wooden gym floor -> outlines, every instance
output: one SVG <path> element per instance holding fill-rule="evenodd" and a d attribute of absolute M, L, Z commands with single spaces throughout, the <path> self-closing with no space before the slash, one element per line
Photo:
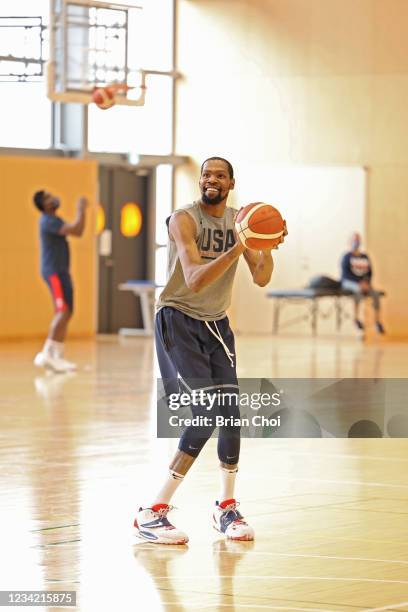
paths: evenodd
<path fill-rule="evenodd" d="M 215 443 L 211 440 L 176 495 L 173 520 L 190 534 L 189 547 L 156 547 L 135 538 L 131 527 L 137 504 L 146 504 L 160 481 L 177 441 L 155 440 L 153 389 L 153 345 L 149 339 L 124 340 L 101 338 L 94 342 L 70 342 L 68 357 L 78 361 L 81 370 L 75 375 L 47 375 L 31 366 L 38 344 L 22 343 L 0 345 L 1 499 L 1 590 L 23 589 L 76 590 L 81 612 L 188 611 L 198 609 L 219 611 L 238 610 L 359 611 L 408 610 L 408 439 L 375 439 L 243 440 L 237 496 L 256 533 L 255 543 L 232 543 L 219 538 L 211 526 L 211 508 L 219 488 Z M 240 376 L 280 377 L 408 377 L 408 344 L 384 343 L 363 344 L 353 339 L 269 337 L 237 337 Z"/>

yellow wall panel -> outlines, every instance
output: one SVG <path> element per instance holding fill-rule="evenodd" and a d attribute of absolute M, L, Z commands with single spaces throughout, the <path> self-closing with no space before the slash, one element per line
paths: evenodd
<path fill-rule="evenodd" d="M 374 64 L 376 72 L 382 74 L 386 73 L 390 74 L 405 73 L 408 71 L 408 39 L 407 35 L 408 27 L 408 3 L 404 0 L 373 0 L 374 10 L 374 37 L 373 44 Z"/>
<path fill-rule="evenodd" d="M 38 223 L 40 215 L 31 199 L 36 190 L 45 189 L 61 197 L 61 207 L 58 213 L 64 220 L 71 221 L 75 218 L 77 199 L 82 195 L 88 198 L 91 204 L 96 203 L 97 189 L 97 165 L 94 161 L 44 158 L 0 157 L 0 202 L 2 222 L 0 226 L 0 339 L 38 337 L 46 334 L 53 311 L 49 290 L 40 276 Z M 82 238 L 69 238 L 71 254 L 71 268 L 75 291 L 75 313 L 70 325 L 70 337 L 91 335 L 95 332 L 96 310 L 96 274 L 94 213 L 91 206 L 87 214 L 87 226 Z"/>
<path fill-rule="evenodd" d="M 310 47 L 310 73 L 317 76 L 344 75 L 359 75 L 368 74 L 373 71 L 373 15 L 374 11 L 372 0 L 314 0 L 308 3 L 312 25 Z M 293 13 L 286 15 L 290 22 L 293 18 Z"/>
<path fill-rule="evenodd" d="M 373 164 L 380 165 L 408 164 L 408 72 L 407 74 L 385 75 L 378 75 L 374 80 L 372 109 L 372 143 L 371 158 Z"/>

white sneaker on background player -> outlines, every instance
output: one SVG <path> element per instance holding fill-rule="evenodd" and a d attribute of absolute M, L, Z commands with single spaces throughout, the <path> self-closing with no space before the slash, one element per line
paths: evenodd
<path fill-rule="evenodd" d="M 70 372 L 76 371 L 77 369 L 77 364 L 74 363 L 69 361 L 62 357 L 57 357 L 58 361 L 61 366 L 65 367 L 65 371 Z"/>
<path fill-rule="evenodd" d="M 241 541 L 250 541 L 254 539 L 254 530 L 246 522 L 243 517 L 237 509 L 239 503 L 234 499 L 229 499 L 219 503 L 217 500 L 213 514 L 213 525 L 216 530 L 232 540 Z"/>
<path fill-rule="evenodd" d="M 65 367 L 65 371 L 74 371 L 77 369 L 77 365 L 74 363 L 69 361 L 64 358 L 64 347 L 63 343 L 55 342 L 54 343 L 53 347 L 50 352 L 54 359 L 58 359 L 61 366 Z"/>
<path fill-rule="evenodd" d="M 53 370 L 54 372 L 61 373 L 70 371 L 74 371 L 76 369 L 76 365 L 61 358 L 53 356 L 49 353 L 39 352 L 34 359 L 34 364 L 36 367 L 47 368 Z"/>
<path fill-rule="evenodd" d="M 155 504 L 150 508 L 140 509 L 135 518 L 134 525 L 138 532 L 139 537 L 156 544 L 186 544 L 189 540 L 188 536 L 171 524 L 167 518 L 168 512 L 174 508 L 166 504 Z"/>

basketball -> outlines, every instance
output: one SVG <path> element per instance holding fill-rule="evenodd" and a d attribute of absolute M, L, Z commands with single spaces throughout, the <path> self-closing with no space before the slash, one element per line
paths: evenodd
<path fill-rule="evenodd" d="M 272 205 L 260 202 L 247 205 L 240 210 L 235 221 L 235 228 L 242 243 L 248 248 L 261 250 L 271 248 L 279 244 L 284 231 L 284 221 L 279 211 Z"/>
<path fill-rule="evenodd" d="M 95 88 L 92 95 L 92 100 L 100 109 L 105 110 L 111 108 L 115 104 L 114 95 L 114 91 L 109 87 L 104 87 L 102 88 Z"/>

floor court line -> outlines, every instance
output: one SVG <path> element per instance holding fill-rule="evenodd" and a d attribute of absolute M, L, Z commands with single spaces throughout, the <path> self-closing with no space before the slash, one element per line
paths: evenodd
<path fill-rule="evenodd" d="M 280 508 L 281 504 L 277 504 L 275 508 L 274 506 L 273 513 L 274 515 L 278 514 L 301 511 L 317 510 L 322 509 L 339 510 L 343 510 L 345 506 L 352 504 L 365 503 L 360 501 L 349 501 L 347 502 L 339 502 L 323 504 L 318 504 L 310 506 L 305 506 L 287 507 Z M 271 514 L 270 512 L 264 512 L 260 513 L 251 513 L 253 517 L 267 516 Z M 347 511 L 352 511 L 354 512 L 361 511 L 361 508 L 346 508 Z M 371 510 L 371 512 L 388 513 L 388 510 Z M 389 512 L 395 514 L 400 514 L 404 515 L 408 513 L 403 513 Z M 364 512 L 366 510 L 363 508 Z"/>
<path fill-rule="evenodd" d="M 369 538 L 360 538 L 348 536 L 347 537 L 330 535 L 330 540 L 334 540 L 350 542 L 368 542 L 378 544 L 396 544 L 396 540 L 381 540 Z M 309 534 L 301 534 L 304 536 L 308 535 L 309 538 L 324 540 L 326 543 L 327 539 L 327 535 L 323 535 L 315 534 L 313 532 Z M 298 538 L 298 533 L 291 534 L 291 535 Z M 408 547 L 408 542 L 404 545 Z M 400 546 L 401 544 L 399 541 L 398 543 Z M 286 536 L 288 539 L 289 535 Z"/>
<path fill-rule="evenodd" d="M 383 497 L 362 497 L 355 499 L 350 499 L 350 494 L 346 494 L 338 495 L 331 493 L 328 496 L 333 497 L 341 498 L 327 504 L 323 504 L 323 506 L 330 505 L 342 505 L 352 503 L 364 503 L 368 501 L 374 501 L 383 500 Z M 276 501 L 281 503 L 285 503 L 286 498 L 290 500 L 293 497 L 305 497 L 308 493 L 300 493 L 295 496 L 288 497 L 284 496 L 276 497 L 246 500 L 252 503 L 259 503 L 272 502 Z M 406 502 L 406 499 L 398 499 L 394 501 L 401 501 Z M 311 497 L 314 494 L 310 494 Z M 343 499 L 346 497 L 347 499 Z"/>
<path fill-rule="evenodd" d="M 45 577 L 44 582 L 47 584 L 60 584 L 77 585 L 81 585 L 81 581 L 77 580 L 51 579 L 46 579 Z"/>
<path fill-rule="evenodd" d="M 283 480 L 286 482 L 311 482 L 316 483 L 337 484 L 349 484 L 358 486 L 362 486 L 384 488 L 390 488 L 403 489 L 408 490 L 408 485 L 404 485 L 388 483 L 382 483 L 359 481 L 337 480 L 322 479 L 312 478 L 292 478 L 288 475 L 283 476 L 271 476 L 271 479 L 276 480 Z M 265 475 L 258 473 L 260 474 L 253 473 L 251 475 L 251 479 L 257 478 L 264 479 Z"/>
<path fill-rule="evenodd" d="M 38 549 L 44 549 L 46 548 L 58 546 L 76 543 L 83 541 L 80 539 L 74 539 L 76 540 L 62 541 L 54 542 L 50 542 L 46 544 L 41 544 L 32 546 L 31 548 Z"/>
<path fill-rule="evenodd" d="M 273 509 L 273 514 L 290 513 L 288 512 L 304 511 L 322 509 L 339 510 L 343 510 L 345 506 L 353 504 L 363 504 L 366 502 L 358 501 L 351 501 L 347 502 L 339 502 L 320 505 L 291 507 L 286 507 L 279 509 L 277 507 Z M 360 511 L 375 513 L 403 516 L 407 516 L 408 512 L 397 512 L 384 509 L 385 510 L 357 507 L 350 507 L 345 509 L 349 512 L 362 512 Z M 271 513 L 252 513 L 252 516 L 256 517 L 263 516 L 267 516 Z M 369 502 L 373 500 L 365 500 Z M 344 506 L 341 508 L 338 506 Z"/>
<path fill-rule="evenodd" d="M 295 456 L 322 457 L 328 458 L 332 457 L 337 459 L 338 458 L 371 460 L 375 460 L 385 462 L 408 462 L 408 458 L 396 457 L 385 457 L 366 455 L 350 454 L 334 453 L 336 454 L 326 453 L 314 453 L 297 451 L 293 451 L 287 450 L 287 454 Z M 286 451 L 282 449 L 271 449 L 271 454 L 281 454 Z"/>
<path fill-rule="evenodd" d="M 386 514 L 398 516 L 407 516 L 408 512 L 398 512 L 386 510 L 379 510 L 368 508 L 363 508 L 359 507 L 361 508 L 347 508 L 347 511 L 357 511 L 361 512 L 362 511 L 372 513 Z M 359 502 L 354 502 L 357 503 Z"/>
<path fill-rule="evenodd" d="M 295 498 L 299 497 L 303 497 L 309 493 L 295 493 L 297 494 L 286 495 L 282 495 L 266 498 L 265 497 L 261 498 L 251 499 L 250 501 L 253 503 L 263 502 L 267 502 L 277 500 L 283 500 Z M 351 496 L 350 495 L 350 494 L 345 493 L 341 494 L 331 493 L 329 494 L 333 497 L 338 497 L 342 498 Z"/>
<path fill-rule="evenodd" d="M 247 555 L 261 555 L 283 557 L 294 558 L 319 559 L 347 561 L 373 562 L 380 563 L 393 564 L 408 565 L 408 561 L 390 560 L 384 559 L 352 557 L 337 556 L 321 555 L 311 555 L 291 553 L 278 553 L 267 551 L 264 552 L 260 551 L 242 551 Z M 242 552 L 228 551 L 213 551 L 219 554 L 242 554 Z"/>
<path fill-rule="evenodd" d="M 404 607 L 408 607 L 408 601 L 396 604 L 388 605 L 383 607 L 371 608 L 363 610 L 362 612 L 382 612 L 384 611 L 398 609 Z"/>
<path fill-rule="evenodd" d="M 408 561 L 387 559 L 371 558 L 350 557 L 342 556 L 316 555 L 312 555 L 292 553 L 279 553 L 268 551 L 259 551 L 245 550 L 239 551 L 211 551 L 215 554 L 242 555 L 248 556 L 252 555 L 261 556 L 271 556 L 293 558 L 320 559 L 346 561 L 355 561 L 403 565 L 408 565 Z M 154 551 L 155 549 L 148 547 L 141 547 L 136 544 L 139 550 L 143 550 Z M 204 552 L 207 550 L 202 548 L 198 549 L 194 548 L 194 552 Z M 154 544 L 151 546 L 158 546 Z"/>
<path fill-rule="evenodd" d="M 324 608 L 310 608 L 282 606 L 276 606 L 257 604 L 220 603 L 208 603 L 208 604 L 188 602 L 183 602 L 182 606 L 187 606 L 190 608 L 211 608 L 228 607 L 234 609 L 238 608 L 257 609 L 278 610 L 282 610 L 298 612 L 340 612 L 336 610 Z M 180 602 L 171 602 L 161 601 L 163 605 L 170 605 L 180 606 Z"/>
<path fill-rule="evenodd" d="M 56 526 L 52 527 L 45 527 L 37 529 L 30 530 L 31 533 L 34 533 L 44 531 L 54 530 L 58 529 L 62 529 L 72 527 L 80 526 L 80 524 L 78 523 L 72 523 L 74 524 Z"/>
<path fill-rule="evenodd" d="M 382 584 L 397 584 L 408 585 L 408 581 L 377 579 L 366 578 L 362 577 L 354 578 L 346 577 L 314 576 L 294 576 L 272 575 L 261 576 L 251 575 L 241 575 L 237 574 L 229 575 L 221 575 L 217 574 L 217 578 L 224 579 L 238 579 L 261 580 L 306 580 L 313 581 L 348 582 L 360 582 Z M 167 575 L 169 576 L 155 576 L 155 580 L 185 580 L 186 576 Z M 213 580 L 214 576 L 212 575 L 194 575 L 194 580 Z"/>

